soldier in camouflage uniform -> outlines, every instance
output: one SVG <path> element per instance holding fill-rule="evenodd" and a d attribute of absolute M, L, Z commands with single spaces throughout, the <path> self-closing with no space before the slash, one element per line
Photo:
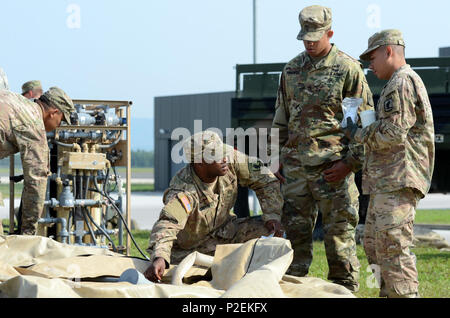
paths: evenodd
<path fill-rule="evenodd" d="M 417 203 L 429 191 L 434 165 L 434 131 L 432 111 L 426 88 L 418 74 L 406 63 L 404 55 L 405 43 L 399 30 L 385 30 L 375 34 L 369 39 L 368 48 L 361 56 L 361 60 L 370 60 L 370 67 L 378 78 L 390 81 L 384 86 L 377 106 L 376 121 L 363 129 L 358 129 L 350 120 L 346 130 L 346 135 L 365 145 L 366 155 L 363 170 L 363 192 L 370 195 L 370 200 L 364 234 L 364 247 L 369 263 L 380 266 L 381 278 L 381 287 L 380 296 L 395 297 L 418 297 L 418 278 L 414 254 L 409 250 L 413 240 L 413 225 Z"/>
<path fill-rule="evenodd" d="M 23 206 L 21 234 L 34 235 L 37 227 L 37 222 L 43 210 L 47 180 L 49 172 L 49 151 L 47 143 L 46 133 L 53 130 L 60 125 L 62 119 L 70 124 L 70 113 L 75 110 L 71 99 L 60 88 L 52 87 L 34 103 L 20 95 L 6 90 L 0 90 L 0 142 L 0 159 L 16 153 L 20 151 L 24 176 L 24 185 L 22 201 Z"/>
<path fill-rule="evenodd" d="M 306 50 L 287 63 L 282 73 L 276 103 L 276 110 L 272 127 L 279 129 L 281 151 L 280 160 L 280 171 L 275 174 L 281 181 L 284 200 L 282 223 L 294 250 L 294 258 L 288 273 L 297 276 L 304 276 L 308 273 L 313 254 L 312 235 L 319 208 L 323 217 L 324 241 L 329 268 L 328 279 L 355 291 L 359 289 L 358 278 L 360 265 L 356 255 L 355 228 L 358 223 L 359 195 L 354 179 L 354 173 L 361 169 L 363 158 L 363 146 L 351 144 L 340 129 L 340 123 L 343 119 L 342 102 L 345 97 L 354 97 L 364 99 L 359 111 L 372 109 L 373 105 L 372 97 L 360 63 L 338 49 L 330 40 L 333 35 L 331 9 L 315 5 L 303 9 L 299 16 L 301 30 L 297 38 L 303 40 Z"/>
<path fill-rule="evenodd" d="M 0 91 L 5 90 L 9 90 L 9 86 L 8 81 L 6 74 L 0 66 Z M 4 203 L 2 194 L 0 191 L 0 206 L 4 206 Z M 3 234 L 3 230 L 2 228 L 1 234 Z M 0 182 L 1 184 L 1 180 Z"/>
<path fill-rule="evenodd" d="M 39 99 L 43 92 L 41 82 L 38 80 L 33 80 L 27 82 L 22 85 L 22 95 L 27 98 L 33 101 L 35 100 L 33 99 Z"/>
<path fill-rule="evenodd" d="M 254 163 L 248 156 L 228 146 L 223 144 L 219 136 L 212 131 L 205 131 L 194 135 L 183 145 L 186 158 L 190 163 L 177 173 L 171 181 L 169 188 L 165 191 L 163 199 L 165 205 L 158 220 L 152 228 L 148 251 L 151 256 L 152 264 L 144 274 L 149 280 L 156 281 L 161 279 L 165 269 L 172 263 L 176 264 L 193 251 L 197 251 L 206 254 L 213 254 L 217 244 L 243 243 L 248 240 L 272 233 L 276 236 L 282 237 L 284 233 L 281 229 L 280 218 L 283 202 L 278 179 L 258 160 Z M 238 183 L 242 186 L 249 187 L 256 192 L 263 211 L 263 218 L 239 218 L 231 211 L 237 199 Z M 215 157 L 209 160 L 208 155 L 211 151 Z"/>

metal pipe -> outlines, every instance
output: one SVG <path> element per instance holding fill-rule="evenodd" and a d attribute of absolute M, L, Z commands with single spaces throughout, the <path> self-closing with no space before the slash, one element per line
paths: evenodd
<path fill-rule="evenodd" d="M 62 243 L 67 243 L 67 240 L 69 236 L 69 234 L 67 230 L 67 223 L 65 218 L 40 218 L 38 221 L 38 223 L 45 224 L 56 223 L 60 223 L 61 225 L 61 230 L 58 235 L 59 236 L 61 237 L 62 241 Z"/>
<path fill-rule="evenodd" d="M 50 178 L 52 177 L 48 177 L 46 188 L 46 197 L 45 195 L 46 200 L 49 200 L 50 198 Z M 45 217 L 49 217 L 50 215 L 49 206 L 45 206 Z"/>
<path fill-rule="evenodd" d="M 73 209 L 70 209 L 67 222 L 69 234 L 68 240 L 68 244 L 72 244 L 71 241 L 71 235 L 74 235 L 73 232 L 70 231 L 71 227 L 71 225 L 73 218 Z"/>
<path fill-rule="evenodd" d="M 105 145 L 98 145 L 98 148 L 101 149 L 108 149 L 113 147 L 118 144 L 121 139 L 123 132 L 124 131 L 120 131 L 120 133 L 116 140 L 113 143 Z"/>
<path fill-rule="evenodd" d="M 61 141 L 72 139 L 80 138 L 86 140 L 92 141 L 96 141 L 102 138 L 104 134 L 94 131 L 79 131 L 75 132 L 67 131 L 60 131 L 58 135 L 58 140 L 55 139 L 55 143 L 59 145 L 67 147 L 71 147 L 71 144 L 66 144 Z M 115 132 L 110 132 L 106 137 L 107 140 L 111 140 L 116 138 L 116 136 L 114 136 Z M 55 134 L 56 133 L 52 132 L 51 133 L 47 133 L 47 138 L 50 139 L 55 138 Z"/>
<path fill-rule="evenodd" d="M 74 201 L 74 207 L 100 207 L 104 204 L 106 204 L 106 202 L 102 200 L 82 199 L 77 199 L 75 200 Z M 52 199 L 44 201 L 44 205 L 47 205 L 52 208 L 56 208 L 60 207 L 60 203 L 58 199 L 52 198 Z"/>
<path fill-rule="evenodd" d="M 104 229 L 104 230 L 107 234 L 111 234 L 113 235 L 117 233 L 117 230 L 113 229 Z M 97 230 L 92 232 L 96 235 L 103 235 L 103 233 L 101 231 Z M 67 233 L 70 235 L 75 235 L 77 234 L 76 231 L 71 231 Z M 83 231 L 82 237 L 83 236 L 90 234 L 89 231 Z"/>

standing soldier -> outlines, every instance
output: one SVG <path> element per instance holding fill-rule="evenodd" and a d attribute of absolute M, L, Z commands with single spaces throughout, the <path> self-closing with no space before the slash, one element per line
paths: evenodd
<path fill-rule="evenodd" d="M 248 156 L 223 144 L 221 138 L 212 131 L 205 131 L 193 135 L 184 145 L 184 151 L 187 159 L 190 163 L 177 173 L 170 183 L 169 188 L 165 191 L 163 199 L 165 205 L 161 212 L 159 219 L 152 228 L 148 251 L 151 256 L 152 263 L 144 274 L 149 280 L 155 281 L 160 280 L 169 264 L 173 263 L 177 264 L 186 256 L 195 250 L 207 254 L 213 254 L 217 244 L 240 243 L 272 233 L 279 238 L 284 234 L 281 229 L 280 218 L 283 202 L 278 179 L 258 161 L 254 163 L 250 162 Z M 256 192 L 262 208 L 263 214 L 262 218 L 239 218 L 231 211 L 237 198 L 238 184 L 252 189 Z"/>
<path fill-rule="evenodd" d="M 43 92 L 41 82 L 38 80 L 34 80 L 26 82 L 22 86 L 22 95 L 32 101 L 34 101 L 34 99 L 39 99 Z"/>
<path fill-rule="evenodd" d="M 363 102 L 359 110 L 373 109 L 372 97 L 360 63 L 339 50 L 335 44 L 329 43 L 333 35 L 331 9 L 316 5 L 303 9 L 299 15 L 301 30 L 297 38 L 303 41 L 306 50 L 287 63 L 282 73 L 277 99 L 273 127 L 279 129 L 281 149 L 280 168 L 276 175 L 282 182 L 282 191 L 285 203 L 283 210 L 282 223 L 294 250 L 294 258 L 288 273 L 297 276 L 304 276 L 308 273 L 313 254 L 312 235 L 319 208 L 323 218 L 324 241 L 329 268 L 328 279 L 356 292 L 359 288 L 358 278 L 360 265 L 356 255 L 355 228 L 358 223 L 359 194 L 354 179 L 354 173 L 361 169 L 363 157 L 363 147 L 350 144 L 339 127 L 343 117 L 342 102 L 345 97 L 363 98 Z"/>
<path fill-rule="evenodd" d="M 56 87 L 52 87 L 35 102 L 32 102 L 20 95 L 6 90 L 0 90 L 0 142 L 0 159 L 20 151 L 24 176 L 24 185 L 22 201 L 23 205 L 21 234 L 34 235 L 37 227 L 37 222 L 43 210 L 49 167 L 49 151 L 47 143 L 46 133 L 53 130 L 60 125 L 62 119 L 70 124 L 70 113 L 75 110 L 72 100 L 60 89 Z"/>
<path fill-rule="evenodd" d="M 377 106 L 376 121 L 363 129 L 359 129 L 350 121 L 345 131 L 348 136 L 365 145 L 366 155 L 363 173 L 363 192 L 370 195 L 364 237 L 364 247 L 369 263 L 380 266 L 381 278 L 380 296 L 395 297 L 418 297 L 418 277 L 414 255 L 409 248 L 412 244 L 415 209 L 420 199 L 424 197 L 429 190 L 434 166 L 434 131 L 432 111 L 426 88 L 418 74 L 406 63 L 404 54 L 405 44 L 400 30 L 386 30 L 375 34 L 368 40 L 368 48 L 361 56 L 361 60 L 370 60 L 370 68 L 378 78 L 389 81 L 384 87 Z"/>

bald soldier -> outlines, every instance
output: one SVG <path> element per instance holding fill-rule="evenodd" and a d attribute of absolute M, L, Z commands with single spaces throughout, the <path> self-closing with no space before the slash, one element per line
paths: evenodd
<path fill-rule="evenodd" d="M 165 205 L 151 232 L 150 242 L 148 250 L 151 256 L 152 265 L 148 268 L 144 274 L 150 281 L 157 281 L 161 279 L 166 268 L 172 263 L 177 264 L 186 256 L 194 251 L 212 255 L 218 244 L 240 243 L 272 233 L 278 237 L 282 237 L 284 233 L 281 229 L 280 218 L 283 202 L 279 181 L 258 159 L 254 164 L 248 156 L 222 143 L 221 139 L 215 132 L 205 131 L 195 134 L 184 143 L 184 153 L 189 163 L 175 175 L 164 195 L 163 200 Z M 239 218 L 231 211 L 237 198 L 238 184 L 245 187 L 249 187 L 255 191 L 260 203 L 263 213 L 262 218 Z"/>
<path fill-rule="evenodd" d="M 27 98 L 33 101 L 35 100 L 33 99 L 39 99 L 43 92 L 42 86 L 40 81 L 38 80 L 34 80 L 26 82 L 22 86 L 22 95 Z"/>
<path fill-rule="evenodd" d="M 75 110 L 71 99 L 60 88 L 52 87 L 35 102 L 30 101 L 21 95 L 5 90 L 0 90 L 0 132 L 0 159 L 19 152 L 21 156 L 24 178 L 24 184 L 22 200 L 22 219 L 21 234 L 34 235 L 37 227 L 37 222 L 43 210 L 47 180 L 49 172 L 49 151 L 47 143 L 46 133 L 53 130 L 60 125 L 63 119 L 70 124 L 70 113 Z"/>
<path fill-rule="evenodd" d="M 304 8 L 299 15 L 301 30 L 297 39 L 302 40 L 306 50 L 287 63 L 282 73 L 276 103 L 276 110 L 272 127 L 279 129 L 281 153 L 280 158 L 280 171 L 275 174 L 281 181 L 284 200 L 282 223 L 294 250 L 294 259 L 287 273 L 297 276 L 307 276 L 312 260 L 313 252 L 312 236 L 319 209 L 322 214 L 325 247 L 329 268 L 328 279 L 356 292 L 359 288 L 358 279 L 360 265 L 356 255 L 355 228 L 358 223 L 359 195 L 354 179 L 354 173 L 361 169 L 363 157 L 363 147 L 351 144 L 340 129 L 340 123 L 343 119 L 342 102 L 345 97 L 363 98 L 359 111 L 371 109 L 373 104 L 372 97 L 360 63 L 338 49 L 336 45 L 330 42 L 333 35 L 331 9 L 315 5 Z"/>
<path fill-rule="evenodd" d="M 377 106 L 376 121 L 362 129 L 357 128 L 350 120 L 345 133 L 356 141 L 364 144 L 366 152 L 362 186 L 364 193 L 371 195 L 366 221 L 364 237 L 364 247 L 369 263 L 380 266 L 381 276 L 381 285 L 380 296 L 395 297 L 418 297 L 418 277 L 414 255 L 410 250 L 413 240 L 413 224 L 415 216 L 415 210 L 420 199 L 424 197 L 429 190 L 434 166 L 434 129 L 432 111 L 426 88 L 418 74 L 405 62 L 405 43 L 399 30 L 384 30 L 373 35 L 368 42 L 368 48 L 361 56 L 361 60 L 370 60 L 370 68 L 379 79 L 389 80 L 383 89 Z"/>

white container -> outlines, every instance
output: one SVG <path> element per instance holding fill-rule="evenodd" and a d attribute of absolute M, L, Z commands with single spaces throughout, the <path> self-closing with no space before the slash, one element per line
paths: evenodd
<path fill-rule="evenodd" d="M 342 105 L 343 119 L 341 125 L 342 129 L 347 127 L 347 118 L 350 117 L 355 124 L 357 120 L 357 112 L 360 105 L 362 104 L 363 100 L 362 98 L 348 97 L 347 97 L 342 101 Z"/>
<path fill-rule="evenodd" d="M 129 268 L 123 272 L 119 278 L 118 282 L 128 282 L 135 285 L 151 284 L 155 284 L 154 283 L 146 279 L 144 275 L 135 269 L 133 268 Z"/>
<path fill-rule="evenodd" d="M 376 121 L 376 116 L 374 111 L 372 110 L 368 110 L 364 111 L 359 114 L 361 119 L 362 127 L 364 128 Z"/>

